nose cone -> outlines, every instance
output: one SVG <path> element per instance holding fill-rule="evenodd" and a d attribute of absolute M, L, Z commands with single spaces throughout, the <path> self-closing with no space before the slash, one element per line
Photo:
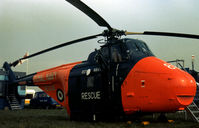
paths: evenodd
<path fill-rule="evenodd" d="M 171 112 L 183 109 L 183 108 L 192 103 L 196 92 L 196 83 L 194 79 L 191 75 L 180 69 L 155 57 L 148 57 L 141 60 L 134 66 L 125 79 L 121 88 L 122 92 L 122 102 L 124 110 L 130 113 L 130 111 L 156 112 Z"/>
<path fill-rule="evenodd" d="M 182 108 L 184 106 L 186 106 L 192 103 L 193 100 L 196 92 L 196 83 L 194 79 L 191 75 L 186 72 L 181 71 L 178 69 L 174 75 L 173 73 L 173 80 L 171 77 L 171 82 L 174 87 L 173 89 L 175 94 L 176 94 L 177 100 L 180 106 L 181 104 Z"/>
<path fill-rule="evenodd" d="M 165 76 L 169 77 L 168 78 L 168 80 L 165 84 L 165 86 L 168 86 L 168 92 L 170 89 L 170 94 L 172 94 L 170 100 L 174 100 L 176 103 L 176 107 L 178 107 L 178 109 L 182 109 L 192 103 L 196 92 L 196 82 L 194 78 L 188 73 L 170 64 L 163 61 L 162 62 L 165 67 L 162 67 L 160 65 L 159 69 L 163 68 L 161 69 L 163 70 L 165 68 L 165 73 L 169 74 Z"/>

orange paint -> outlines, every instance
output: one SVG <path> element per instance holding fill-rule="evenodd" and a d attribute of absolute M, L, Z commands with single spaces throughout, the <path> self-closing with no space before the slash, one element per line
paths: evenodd
<path fill-rule="evenodd" d="M 193 101 L 196 91 L 196 83 L 194 79 L 191 75 L 172 65 L 155 57 L 148 57 L 139 61 L 128 74 L 121 87 L 122 100 L 123 108 L 126 114 L 131 114 L 137 111 L 148 112 L 173 112 L 186 107 L 188 105 Z"/>
<path fill-rule="evenodd" d="M 53 68 L 39 72 L 35 75 L 34 75 L 33 79 L 34 85 L 35 85 L 39 86 L 42 90 L 50 96 L 60 104 L 66 108 L 68 113 L 69 114 L 70 114 L 70 110 L 68 102 L 68 80 L 70 72 L 70 71 L 73 67 L 82 62 L 77 62 L 75 63 L 67 64 L 63 65 Z M 59 99 L 63 98 L 63 101 Z M 62 93 L 63 91 L 63 96 L 62 96 L 61 92 Z M 59 91 L 60 90 L 62 91 Z"/>

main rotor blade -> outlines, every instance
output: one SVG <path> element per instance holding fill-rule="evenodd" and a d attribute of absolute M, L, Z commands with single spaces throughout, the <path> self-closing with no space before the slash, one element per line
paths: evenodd
<path fill-rule="evenodd" d="M 101 16 L 85 4 L 79 0 L 65 0 L 67 1 L 77 8 L 83 12 L 98 24 L 99 26 L 106 27 L 110 30 L 112 30 L 112 28 Z"/>
<path fill-rule="evenodd" d="M 142 32 L 125 32 L 125 35 L 150 35 L 165 36 L 177 37 L 188 38 L 199 39 L 199 35 L 190 34 L 178 33 L 163 32 L 159 32 L 149 31 L 146 31 Z"/>
<path fill-rule="evenodd" d="M 35 53 L 28 56 L 26 56 L 17 60 L 10 64 L 10 66 L 14 66 L 14 67 L 23 60 L 26 59 L 39 55 L 53 50 L 66 46 L 80 42 L 87 40 L 93 39 L 99 37 L 97 36 L 102 36 L 102 34 L 96 34 L 98 35 L 94 35 L 85 37 L 75 40 L 63 43 L 49 48 L 43 50 Z"/>

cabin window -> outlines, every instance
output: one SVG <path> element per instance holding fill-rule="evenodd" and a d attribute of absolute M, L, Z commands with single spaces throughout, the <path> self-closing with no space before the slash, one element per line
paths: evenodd
<path fill-rule="evenodd" d="M 87 87 L 90 88 L 94 87 L 94 76 L 91 76 L 87 78 Z"/>
<path fill-rule="evenodd" d="M 20 90 L 26 90 L 26 87 L 24 86 L 20 86 Z"/>
<path fill-rule="evenodd" d="M 46 93 L 42 93 L 38 95 L 39 98 L 43 98 L 48 97 Z"/>
<path fill-rule="evenodd" d="M 0 75 L 0 80 L 2 81 L 6 80 L 5 75 Z"/>

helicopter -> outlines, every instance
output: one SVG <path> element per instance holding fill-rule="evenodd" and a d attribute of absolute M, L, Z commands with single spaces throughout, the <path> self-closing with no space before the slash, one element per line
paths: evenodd
<path fill-rule="evenodd" d="M 185 107 L 192 103 L 196 92 L 196 82 L 192 76 L 186 72 L 156 57 L 149 48 L 145 42 L 137 39 L 127 38 L 122 38 L 122 36 L 129 35 L 143 35 L 164 36 L 199 39 L 199 35 L 165 32 L 148 31 L 140 32 L 130 32 L 122 30 L 118 30 L 111 27 L 101 16 L 80 0 L 65 0 L 84 13 L 94 21 L 101 27 L 105 27 L 108 28 L 101 33 L 81 38 L 48 48 L 38 52 L 18 59 L 11 63 L 5 62 L 3 66 L 4 70 L 9 72 L 9 88 L 14 88 L 18 85 L 31 86 L 37 86 L 59 103 L 66 108 L 67 112 L 71 119 L 90 120 L 96 120 L 106 118 L 125 116 L 130 116 L 137 113 L 161 113 L 174 112 L 185 109 Z M 62 65 L 38 72 L 19 78 L 17 78 L 11 68 L 25 60 L 59 48 L 93 39 L 104 36 L 104 40 L 99 40 L 98 42 L 103 44 L 100 49 L 96 49 L 88 55 L 87 60 Z"/>

